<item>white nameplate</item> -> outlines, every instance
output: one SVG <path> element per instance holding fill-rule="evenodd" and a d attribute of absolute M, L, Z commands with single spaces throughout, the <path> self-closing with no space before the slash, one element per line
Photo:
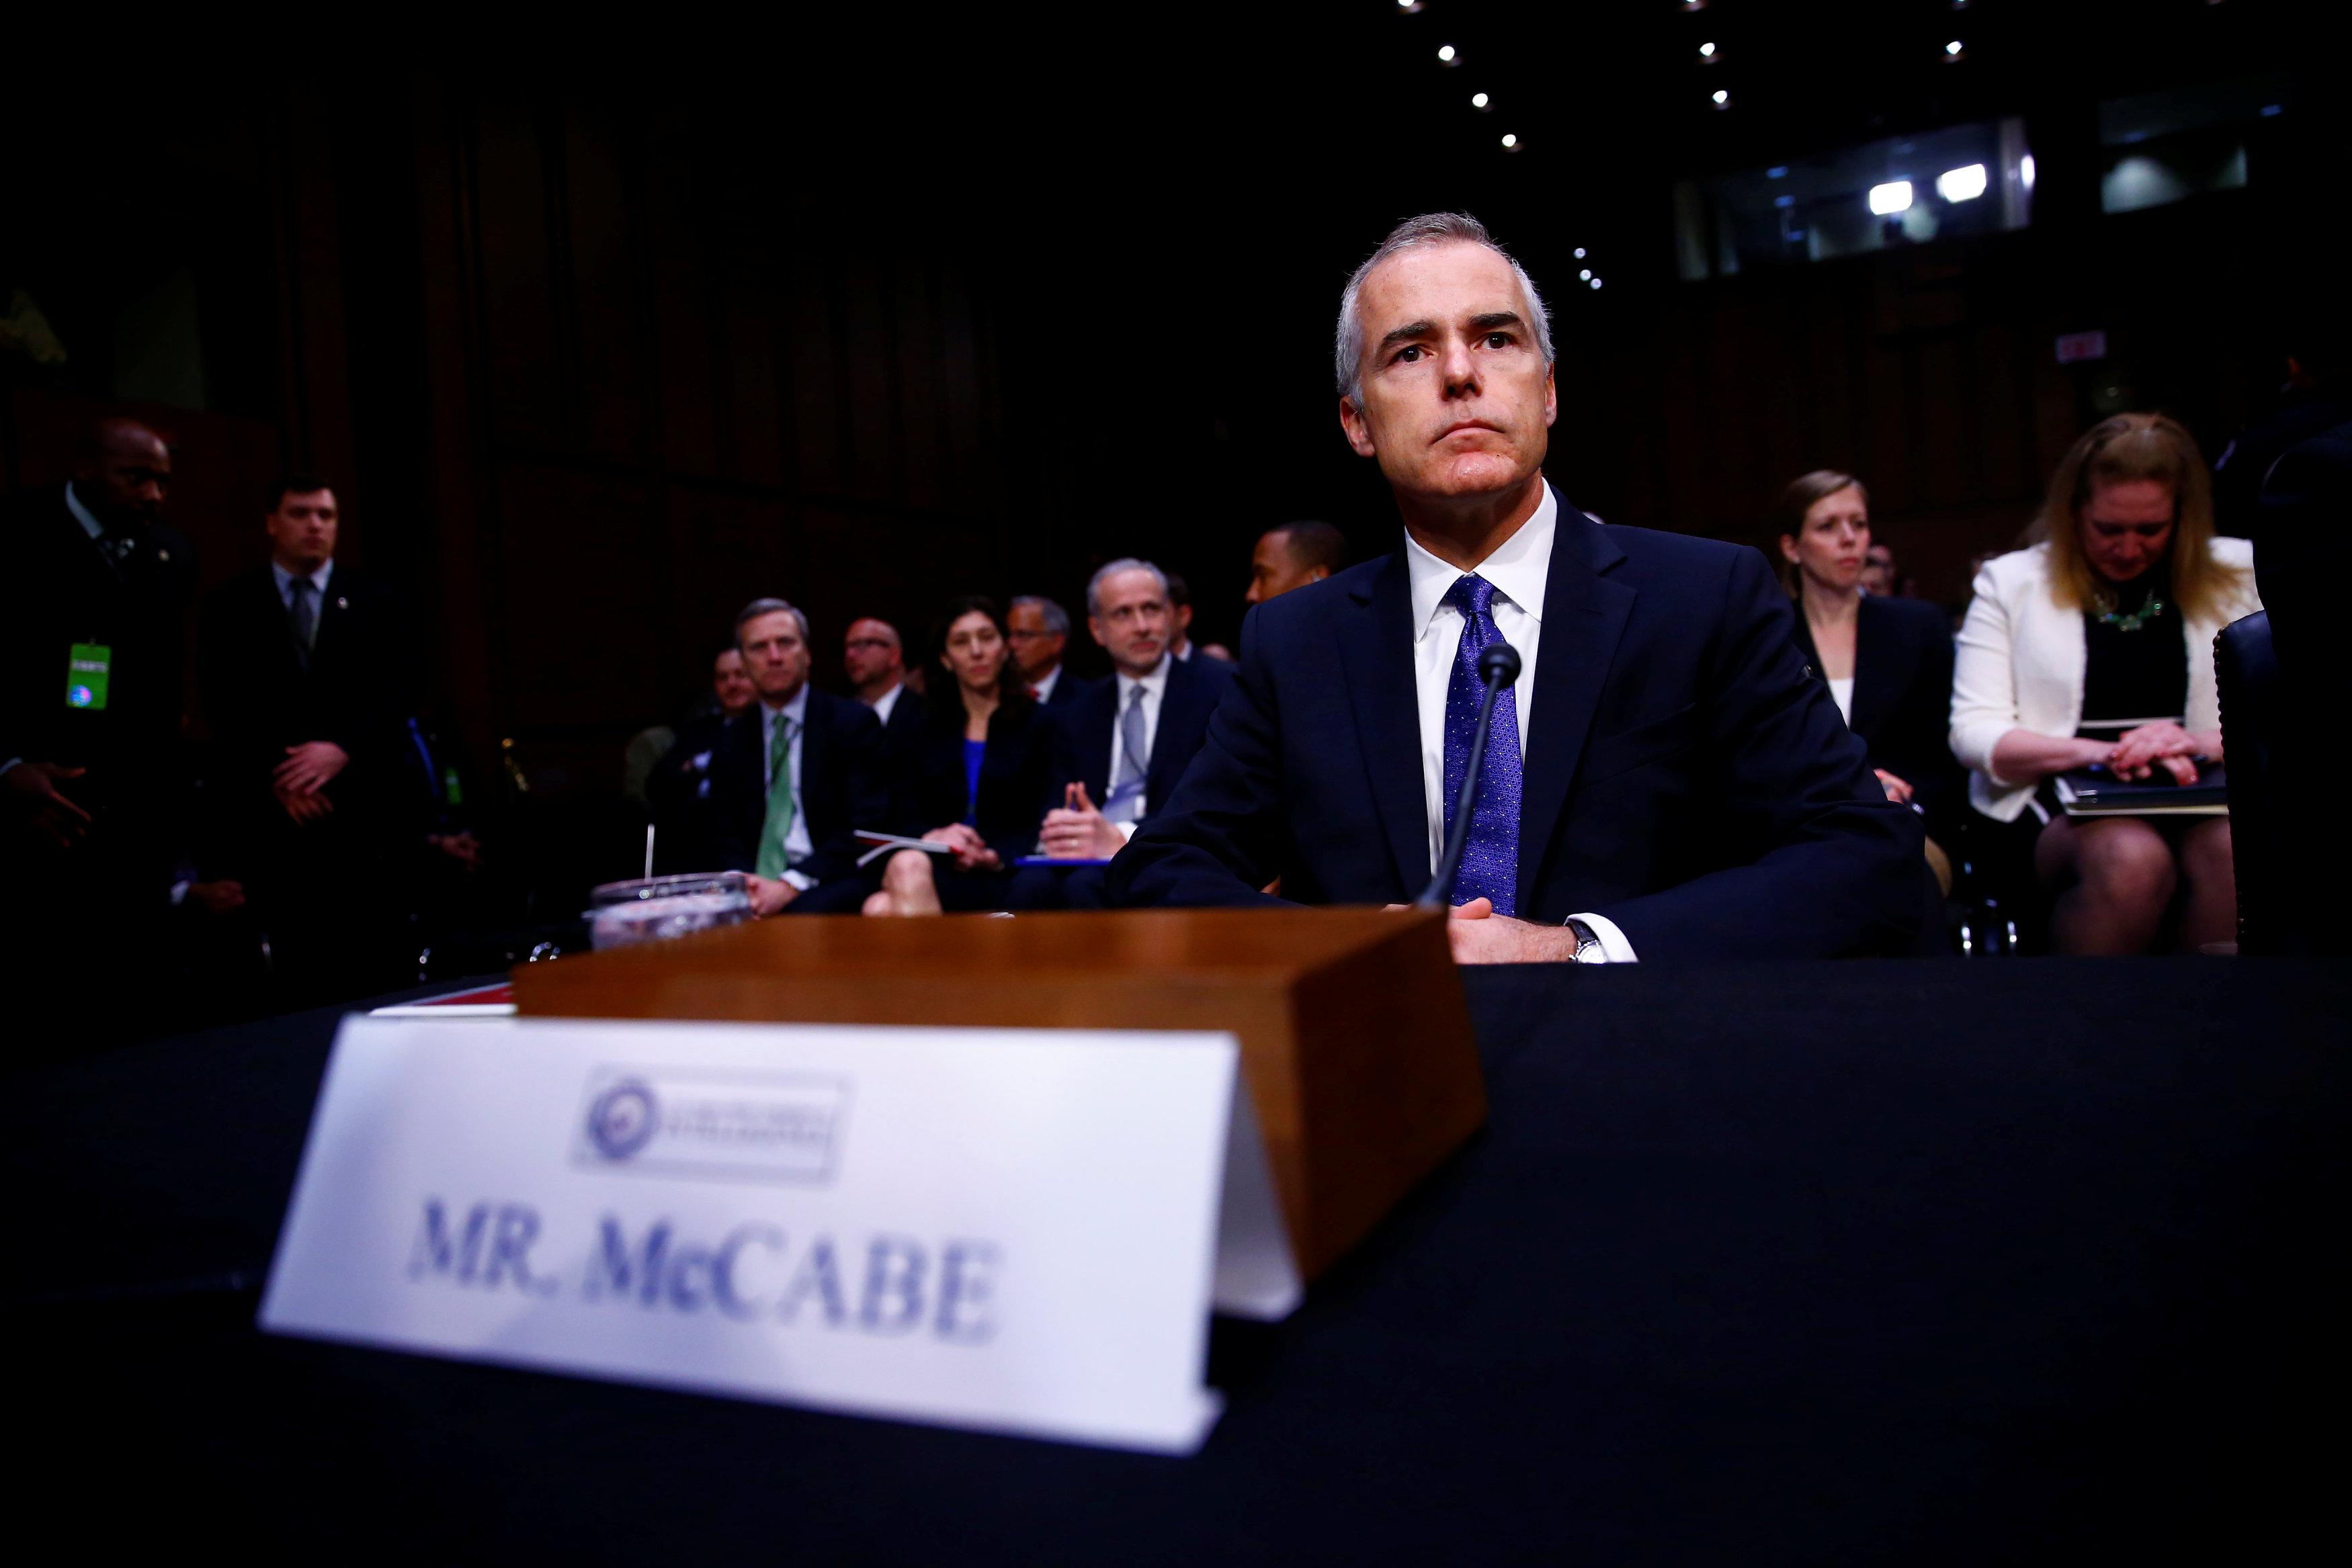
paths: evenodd
<path fill-rule="evenodd" d="M 906 1419 L 1171 1452 L 1197 1448 L 1220 1409 L 1202 1380 L 1209 1306 L 1279 1317 L 1301 1293 L 1230 1034 L 526 1019 L 507 1023 L 351 1018 L 338 1035 L 259 1316 L 268 1331 Z"/>

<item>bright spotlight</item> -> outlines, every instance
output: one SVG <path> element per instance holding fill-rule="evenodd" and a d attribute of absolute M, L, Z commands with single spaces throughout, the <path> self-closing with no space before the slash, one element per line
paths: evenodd
<path fill-rule="evenodd" d="M 1717 89 L 1711 96 L 1711 100 L 1717 108 L 1721 109 L 1728 108 L 1729 95 L 1727 89 Z"/>
<path fill-rule="evenodd" d="M 2021 155 L 2019 162 L 2019 176 L 2023 188 L 2030 192 L 2033 187 L 2035 180 L 2035 162 L 2032 155 L 2029 152 Z"/>
<path fill-rule="evenodd" d="M 1717 46 L 1711 41 L 1702 43 L 1698 48 L 1698 53 L 1702 57 L 1710 59 L 1716 55 Z"/>
<path fill-rule="evenodd" d="M 1980 163 L 1974 163 L 1943 172 L 1935 183 L 1937 194 L 1948 203 L 1957 203 L 1977 199 L 1985 193 L 1989 182 L 1987 167 Z"/>
<path fill-rule="evenodd" d="M 1589 280 L 1593 277 L 1590 268 L 1580 269 L 1580 280 Z"/>
<path fill-rule="evenodd" d="M 1489 95 L 1484 92 L 1480 92 L 1473 94 L 1471 99 L 1472 106 L 1475 109 L 1483 110 L 1489 107 Z"/>
<path fill-rule="evenodd" d="M 1505 133 L 1500 139 L 1502 146 L 1507 150 L 1516 150 L 1519 144 L 1518 140 L 1514 133 Z"/>
<path fill-rule="evenodd" d="M 1947 43 L 1944 51 L 1948 57 L 1958 57 L 1963 53 L 1964 45 L 1960 40 L 1953 40 Z"/>
<path fill-rule="evenodd" d="M 1907 211 L 1913 204 L 1913 187 L 1909 181 L 1896 181 L 1875 185 L 1869 190 L 1867 201 L 1870 212 L 1877 215 L 1891 215 Z"/>
<path fill-rule="evenodd" d="M 1440 47 L 1437 51 L 1437 57 L 1442 63 L 1452 64 L 1456 61 L 1457 54 L 1454 46 L 1448 44 Z"/>
<path fill-rule="evenodd" d="M 1584 247 L 1576 247 L 1573 253 L 1574 257 L 1580 260 L 1584 258 L 1587 253 Z"/>
<path fill-rule="evenodd" d="M 1590 279 L 1590 288 L 1598 289 L 1602 287 L 1602 280 L 1597 277 Z"/>

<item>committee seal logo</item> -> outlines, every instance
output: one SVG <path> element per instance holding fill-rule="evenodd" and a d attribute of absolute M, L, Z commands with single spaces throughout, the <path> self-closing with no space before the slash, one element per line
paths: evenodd
<path fill-rule="evenodd" d="M 658 1106 L 651 1087 L 636 1079 L 625 1079 L 606 1088 L 593 1100 L 588 1112 L 586 1132 L 595 1150 L 608 1161 L 622 1162 L 639 1152 L 652 1140 L 658 1127 Z"/>

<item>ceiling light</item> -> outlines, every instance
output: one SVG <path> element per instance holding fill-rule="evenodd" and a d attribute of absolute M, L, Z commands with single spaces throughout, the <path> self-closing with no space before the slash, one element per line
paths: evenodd
<path fill-rule="evenodd" d="M 1454 46 L 1447 44 L 1440 47 L 1437 51 L 1437 57 L 1442 63 L 1452 64 L 1456 63 L 1457 53 Z"/>
<path fill-rule="evenodd" d="M 2018 167 L 2020 180 L 2024 189 L 2030 192 L 2034 186 L 2036 169 L 2033 154 L 2028 152 L 2021 155 Z"/>
<path fill-rule="evenodd" d="M 1973 163 L 1946 172 L 1937 177 L 1936 186 L 1937 193 L 1948 203 L 1957 203 L 1977 199 L 1985 193 L 1989 182 L 1987 167 L 1981 163 Z"/>
<path fill-rule="evenodd" d="M 1962 58 L 1964 52 L 1964 44 L 1958 40 L 1951 40 L 1944 47 L 1944 53 L 1948 61 Z"/>
<path fill-rule="evenodd" d="M 1585 247 L 1576 247 L 1573 252 L 1574 258 L 1582 259 L 1586 256 L 1587 253 Z"/>
<path fill-rule="evenodd" d="M 1502 146 L 1507 150 L 1516 151 L 1519 144 L 1518 140 L 1515 134 L 1506 132 L 1500 139 Z"/>
<path fill-rule="evenodd" d="M 1909 181 L 1895 181 L 1876 185 L 1870 189 L 1867 198 L 1869 209 L 1872 214 L 1884 216 L 1903 213 L 1913 205 L 1913 187 Z"/>
<path fill-rule="evenodd" d="M 1716 54 L 1717 47 L 1712 42 L 1703 42 L 1698 47 L 1698 53 L 1704 58 L 1712 59 Z"/>
<path fill-rule="evenodd" d="M 1711 96 L 1711 100 L 1717 109 L 1725 109 L 1728 107 L 1729 95 L 1727 89 L 1717 89 Z"/>
<path fill-rule="evenodd" d="M 1597 277 L 1590 279 L 1590 287 L 1597 289 L 1602 287 L 1602 280 Z"/>
<path fill-rule="evenodd" d="M 1591 271 L 1588 268 L 1580 270 L 1580 280 L 1590 280 L 1592 276 Z"/>
<path fill-rule="evenodd" d="M 1489 107 L 1489 95 L 1484 92 L 1478 92 L 1472 95 L 1471 99 L 1472 106 L 1475 109 L 1483 110 Z"/>

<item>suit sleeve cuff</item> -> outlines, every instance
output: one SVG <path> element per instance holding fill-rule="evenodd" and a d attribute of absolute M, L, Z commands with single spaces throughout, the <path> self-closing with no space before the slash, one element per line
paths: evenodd
<path fill-rule="evenodd" d="M 1124 841 L 1130 841 L 1140 823 L 1131 821 L 1112 824 Z"/>
<path fill-rule="evenodd" d="M 1579 913 L 1569 917 L 1588 926 L 1600 942 L 1605 961 L 1614 963 L 1631 963 L 1638 961 L 1638 956 L 1620 927 L 1608 918 L 1591 913 Z"/>
<path fill-rule="evenodd" d="M 816 885 L 816 880 L 804 873 L 786 868 L 781 874 L 780 879 L 793 887 L 796 891 L 804 892 Z"/>

